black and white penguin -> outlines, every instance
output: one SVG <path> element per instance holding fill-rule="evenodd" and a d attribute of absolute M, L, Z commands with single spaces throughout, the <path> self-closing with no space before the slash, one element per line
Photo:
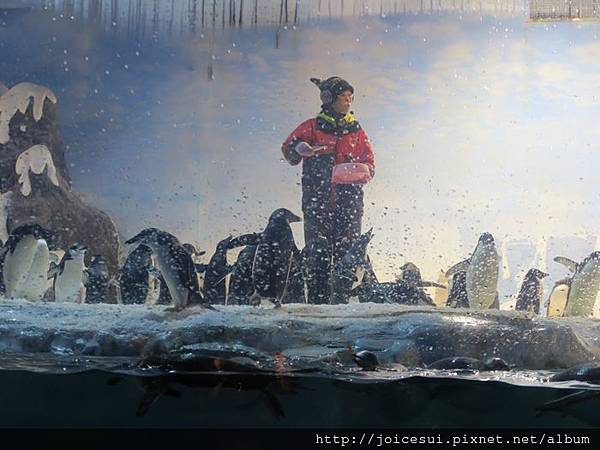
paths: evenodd
<path fill-rule="evenodd" d="M 84 273 L 85 267 L 84 259 L 87 248 L 80 244 L 75 244 L 66 251 L 61 260 L 54 276 L 53 286 L 54 292 L 54 297 L 56 302 L 69 302 L 82 303 L 85 298 Z"/>
<path fill-rule="evenodd" d="M 524 279 L 519 292 L 515 306 L 515 310 L 520 311 L 527 311 L 532 312 L 537 315 L 539 314 L 541 301 L 543 294 L 543 283 L 542 281 L 548 274 L 537 269 L 533 268 L 528 271 Z"/>
<path fill-rule="evenodd" d="M 229 282 L 227 302 L 228 305 L 248 305 L 254 291 L 254 286 L 252 276 L 252 268 L 255 256 L 257 245 L 246 245 L 240 252 L 234 265 Z"/>
<path fill-rule="evenodd" d="M 366 252 L 367 247 L 373 236 L 372 228 L 357 238 L 346 253 L 337 263 L 333 269 L 331 276 L 331 293 L 330 304 L 347 304 L 351 295 L 353 284 L 358 281 L 358 273 L 359 269 L 364 269 L 369 265 Z"/>
<path fill-rule="evenodd" d="M 484 360 L 480 360 L 476 358 L 466 357 L 448 357 L 435 361 L 427 366 L 428 369 L 446 370 L 485 371 L 503 371 L 510 370 L 510 366 L 502 359 L 497 357 L 492 357 Z"/>
<path fill-rule="evenodd" d="M 497 291 L 500 259 L 496 249 L 494 239 L 491 234 L 486 232 L 479 237 L 478 244 L 470 257 L 450 268 L 445 275 L 449 278 L 456 273 L 462 271 L 466 272 L 466 289 L 469 305 L 472 308 L 484 309 L 499 308 Z"/>
<path fill-rule="evenodd" d="M 127 256 L 124 264 L 119 271 L 118 277 L 120 294 L 120 302 L 124 304 L 142 304 L 146 302 L 150 291 L 150 272 L 153 268 L 152 257 L 152 249 L 145 245 L 140 245 Z"/>
<path fill-rule="evenodd" d="M 446 306 L 452 308 L 468 308 L 469 304 L 466 286 L 466 271 L 458 271 L 453 274 L 451 280 L 450 284 L 451 284 L 450 292 L 448 296 Z"/>
<path fill-rule="evenodd" d="M 10 298 L 23 298 L 34 301 L 42 299 L 47 288 L 47 275 L 49 264 L 49 251 L 48 244 L 52 238 L 51 232 L 36 224 L 28 224 L 20 226 L 11 232 L 1 251 L 4 260 L 2 273 L 5 290 L 5 297 Z"/>
<path fill-rule="evenodd" d="M 301 218 L 285 208 L 279 208 L 270 215 L 267 226 L 261 234 L 256 250 L 252 268 L 252 276 L 254 288 L 253 298 L 249 301 L 254 305 L 260 305 L 260 298 L 266 298 L 275 303 L 275 307 L 280 307 L 282 298 L 288 283 L 293 256 L 298 250 L 295 243 L 290 223 L 301 222 Z"/>
<path fill-rule="evenodd" d="M 593 315 L 595 306 L 596 298 L 600 290 L 600 251 L 594 251 L 580 263 L 578 263 L 566 257 L 555 257 L 554 261 L 565 265 L 573 274 L 570 280 L 570 287 L 568 293 L 567 302 L 563 313 L 563 317 L 576 316 L 588 317 Z"/>
<path fill-rule="evenodd" d="M 108 294 L 109 280 L 109 276 L 106 258 L 101 255 L 94 255 L 91 260 L 89 268 L 87 270 L 87 274 L 85 286 L 86 288 L 85 303 L 101 303 L 106 302 Z"/>
<path fill-rule="evenodd" d="M 233 268 L 233 266 L 228 264 L 227 259 L 227 252 L 233 236 L 229 236 L 218 243 L 216 247 L 215 251 L 205 269 L 204 280 L 204 286 L 203 291 L 205 298 L 209 304 L 218 304 L 225 305 L 227 295 L 226 288 L 226 278 Z"/>
<path fill-rule="evenodd" d="M 197 303 L 210 309 L 215 309 L 205 304 L 199 290 L 199 286 L 194 263 L 190 255 L 175 236 L 155 228 L 149 228 L 142 231 L 132 238 L 126 241 L 126 244 L 140 243 L 150 247 L 156 259 L 157 266 L 167 286 L 173 301 L 174 311 L 183 310 L 189 303 Z"/>

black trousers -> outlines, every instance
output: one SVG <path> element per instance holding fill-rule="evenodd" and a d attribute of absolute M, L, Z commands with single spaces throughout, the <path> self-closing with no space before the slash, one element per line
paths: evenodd
<path fill-rule="evenodd" d="M 310 157 L 303 162 L 302 185 L 302 207 L 304 218 L 304 229 L 305 245 L 303 256 L 309 303 L 328 304 L 330 296 L 330 274 L 336 263 L 343 257 L 354 241 L 360 235 L 363 212 L 363 191 L 361 185 L 331 185 L 331 172 L 335 161 L 333 155 L 326 154 Z"/>

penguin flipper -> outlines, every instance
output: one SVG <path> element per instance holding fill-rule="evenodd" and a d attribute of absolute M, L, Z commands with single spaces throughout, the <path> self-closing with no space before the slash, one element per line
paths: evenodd
<path fill-rule="evenodd" d="M 438 288 L 447 289 L 447 286 L 435 282 L 429 281 L 422 281 L 421 283 L 421 287 L 434 287 Z"/>
<path fill-rule="evenodd" d="M 58 274 L 60 270 L 60 266 L 54 263 L 52 263 L 51 262 L 50 267 L 47 273 L 47 278 L 48 280 L 54 278 L 56 274 Z"/>
<path fill-rule="evenodd" d="M 257 245 L 259 242 L 262 233 L 249 233 L 247 234 L 241 235 L 237 237 L 230 240 L 228 245 L 228 249 L 232 249 L 243 246 L 252 245 Z"/>
<path fill-rule="evenodd" d="M 459 272 L 463 272 L 467 270 L 470 264 L 471 260 L 471 258 L 469 258 L 456 264 L 447 270 L 445 274 L 446 277 L 449 278 L 455 274 Z"/>
<path fill-rule="evenodd" d="M 578 263 L 569 258 L 560 256 L 558 256 L 553 259 L 554 261 L 563 265 L 572 272 L 577 272 L 578 267 Z"/>

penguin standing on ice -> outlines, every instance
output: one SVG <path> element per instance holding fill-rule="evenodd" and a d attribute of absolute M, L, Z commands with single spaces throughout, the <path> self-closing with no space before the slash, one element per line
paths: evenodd
<path fill-rule="evenodd" d="M 518 295 L 515 307 L 515 310 L 520 311 L 526 311 L 533 312 L 535 315 L 539 314 L 541 299 L 543 295 L 543 284 L 542 279 L 549 275 L 549 274 L 534 268 L 529 270 L 525 276 Z"/>
<path fill-rule="evenodd" d="M 23 298 L 34 301 L 42 299 L 46 290 L 47 282 L 47 275 L 49 264 L 49 252 L 48 243 L 51 239 L 51 233 L 39 225 L 35 224 L 27 224 L 19 227 L 12 231 L 7 241 L 0 252 L 4 258 L 2 274 L 5 288 L 5 297 L 10 298 Z"/>
<path fill-rule="evenodd" d="M 53 284 L 55 297 L 55 302 L 69 302 L 82 303 L 85 298 L 84 273 L 85 267 L 84 259 L 87 248 L 80 244 L 75 244 L 66 251 L 58 266 L 54 275 L 54 280 Z"/>
<path fill-rule="evenodd" d="M 233 267 L 227 263 L 227 253 L 232 237 L 232 235 L 220 241 L 217 245 L 215 252 L 206 266 L 204 280 L 204 287 L 203 291 L 206 299 L 210 304 L 220 304 L 224 305 L 226 302 L 226 277 L 231 271 Z"/>
<path fill-rule="evenodd" d="M 260 305 L 260 297 L 267 298 L 274 303 L 276 308 L 281 306 L 281 301 L 287 286 L 293 257 L 300 254 L 295 243 L 290 223 L 301 222 L 301 218 L 285 208 L 279 208 L 272 213 L 265 229 L 261 234 L 255 253 L 252 269 L 252 278 L 255 292 L 249 302 L 256 306 Z"/>
<path fill-rule="evenodd" d="M 85 284 L 86 290 L 85 303 L 101 303 L 106 301 L 108 293 L 109 279 L 107 263 L 105 257 L 100 255 L 95 255 L 92 259 L 89 267 L 87 270 L 87 280 Z"/>
<path fill-rule="evenodd" d="M 150 286 L 151 272 L 153 268 L 152 261 L 152 249 L 145 245 L 138 245 L 127 257 L 123 266 L 119 271 L 119 280 L 120 302 L 124 304 L 142 304 L 146 302 L 150 291 Z"/>
<path fill-rule="evenodd" d="M 142 231 L 124 243 L 129 244 L 139 243 L 148 246 L 152 251 L 156 259 L 156 263 L 167 286 L 173 301 L 174 310 L 179 311 L 183 309 L 191 302 L 198 303 L 209 309 L 215 309 L 205 304 L 200 292 L 194 263 L 190 255 L 175 236 L 155 228 L 149 228 Z"/>

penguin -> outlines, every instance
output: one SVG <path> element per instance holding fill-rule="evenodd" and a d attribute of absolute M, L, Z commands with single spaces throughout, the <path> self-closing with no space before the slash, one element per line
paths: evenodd
<path fill-rule="evenodd" d="M 285 208 L 279 208 L 270 215 L 267 226 L 261 234 L 255 253 L 252 269 L 252 276 L 254 291 L 250 303 L 256 306 L 260 305 L 260 298 L 267 298 L 274 303 L 276 308 L 280 308 L 282 298 L 288 282 L 293 255 L 298 252 L 290 224 L 294 222 L 301 222 L 301 218 Z"/>
<path fill-rule="evenodd" d="M 465 357 L 448 357 L 435 361 L 427 366 L 428 369 L 447 370 L 483 371 L 489 371 L 510 370 L 510 367 L 503 359 L 496 357 L 489 358 L 485 360 L 480 360 L 475 358 Z"/>
<path fill-rule="evenodd" d="M 153 268 L 151 248 L 145 245 L 140 245 L 127 256 L 124 264 L 119 271 L 118 277 L 118 281 L 120 293 L 120 302 L 124 304 L 142 304 L 147 301 L 150 289 L 150 272 Z"/>
<path fill-rule="evenodd" d="M 566 278 L 555 283 L 545 304 L 547 308 L 547 317 L 562 317 L 566 306 L 571 282 L 571 278 Z"/>
<path fill-rule="evenodd" d="M 180 311 L 192 302 L 196 302 L 209 309 L 215 309 L 204 303 L 200 291 L 194 263 L 191 257 L 176 237 L 171 234 L 155 228 L 146 228 L 124 243 L 129 244 L 139 243 L 150 247 L 162 276 L 173 300 L 173 310 Z"/>
<path fill-rule="evenodd" d="M 49 264 L 49 251 L 48 242 L 51 242 L 52 236 L 50 232 L 37 224 L 29 224 L 20 226 L 11 232 L 1 251 L 3 258 L 3 280 L 5 287 L 5 297 L 10 298 L 23 298 L 34 301 L 43 299 L 47 283 L 47 275 Z"/>
<path fill-rule="evenodd" d="M 108 295 L 109 277 L 107 263 L 105 257 L 101 255 L 94 255 L 87 270 L 87 279 L 85 285 L 86 288 L 85 303 L 105 303 Z"/>
<path fill-rule="evenodd" d="M 233 305 L 248 305 L 254 291 L 254 287 L 252 277 L 252 267 L 256 251 L 256 245 L 246 245 L 240 252 L 234 265 L 229 282 L 227 303 Z"/>
<path fill-rule="evenodd" d="M 435 287 L 439 289 L 446 289 L 446 286 L 440 284 L 435 282 L 422 280 L 421 274 L 419 269 L 413 262 L 406 262 L 401 268 L 401 275 L 396 279 L 398 286 L 394 289 L 400 297 L 404 297 L 410 299 L 410 304 L 419 304 L 433 306 L 437 306 L 424 289 L 426 287 Z"/>
<path fill-rule="evenodd" d="M 594 309 L 596 298 L 600 289 L 600 251 L 594 251 L 580 263 L 578 263 L 566 257 L 555 257 L 554 261 L 565 265 L 573 274 L 571 278 L 569 291 L 563 317 L 576 316 L 592 316 Z"/>
<path fill-rule="evenodd" d="M 208 303 L 226 305 L 226 277 L 231 271 L 234 266 L 227 264 L 227 253 L 232 237 L 231 235 L 217 243 L 216 249 L 205 269 L 204 284 L 203 293 Z"/>
<path fill-rule="evenodd" d="M 346 253 L 337 263 L 333 269 L 331 276 L 331 293 L 330 304 L 347 304 L 352 293 L 352 287 L 354 282 L 359 281 L 357 274 L 360 267 L 365 268 L 369 266 L 367 259 L 366 251 L 367 247 L 373 236 L 372 228 L 357 238 Z"/>
<path fill-rule="evenodd" d="M 448 296 L 446 306 L 450 308 L 469 308 L 469 303 L 467 294 L 466 283 L 466 271 L 458 271 L 452 275 L 450 292 Z"/>
<path fill-rule="evenodd" d="M 436 287 L 433 300 L 437 307 L 446 307 L 449 295 L 449 285 L 450 287 L 449 279 L 445 276 L 445 272 L 441 269 L 438 278 L 438 284 L 444 287 Z"/>
<path fill-rule="evenodd" d="M 352 353 L 352 360 L 360 367 L 365 371 L 375 371 L 379 363 L 375 353 L 365 350 L 363 350 L 356 353 Z"/>
<path fill-rule="evenodd" d="M 581 381 L 593 384 L 600 384 L 600 365 L 597 363 L 586 363 L 582 364 L 579 364 L 564 370 L 550 377 L 549 381 L 555 382 L 568 381 Z"/>
<path fill-rule="evenodd" d="M 542 279 L 549 275 L 549 274 L 534 268 L 529 270 L 525 276 L 518 295 L 515 307 L 515 310 L 520 311 L 527 311 L 532 312 L 537 315 L 539 314 L 541 299 L 543 295 L 543 286 Z"/>
<path fill-rule="evenodd" d="M 457 264 L 449 269 L 445 274 L 448 278 L 458 272 L 462 271 L 466 271 L 466 289 L 468 301 L 471 308 L 485 309 L 498 308 L 499 304 L 497 292 L 499 273 L 499 256 L 495 246 L 494 237 L 489 233 L 485 232 L 480 237 L 477 245 L 470 258 Z"/>
<path fill-rule="evenodd" d="M 322 236 L 318 236 L 307 246 L 305 246 L 301 253 L 302 259 L 302 267 L 307 289 L 308 298 L 308 302 L 312 304 L 326 304 L 330 302 L 331 294 L 331 281 L 329 275 L 331 271 L 331 267 L 332 249 L 326 237 Z"/>
<path fill-rule="evenodd" d="M 53 285 L 56 302 L 69 302 L 82 303 L 85 298 L 84 273 L 85 267 L 84 259 L 87 248 L 80 244 L 75 244 L 66 251 L 61 260 L 57 271 L 54 275 L 54 280 Z"/>

